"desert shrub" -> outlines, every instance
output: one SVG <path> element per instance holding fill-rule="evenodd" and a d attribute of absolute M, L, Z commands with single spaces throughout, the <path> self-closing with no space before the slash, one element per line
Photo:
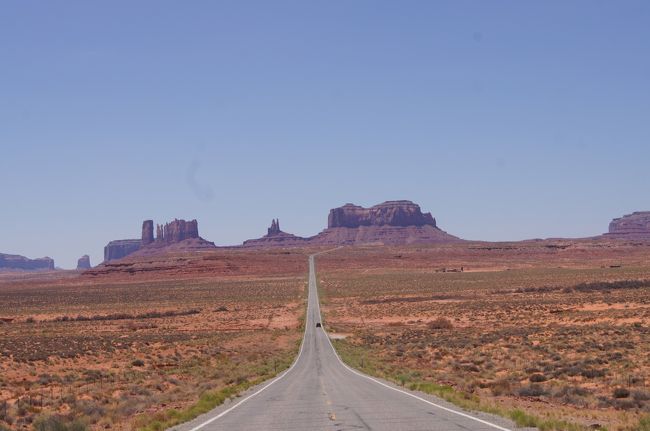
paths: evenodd
<path fill-rule="evenodd" d="M 635 401 L 641 401 L 641 402 L 650 400 L 650 393 L 646 391 L 642 390 L 636 390 L 632 392 L 632 396 Z"/>
<path fill-rule="evenodd" d="M 512 395 L 512 387 L 511 382 L 507 379 L 500 379 L 495 381 L 490 385 L 490 389 L 493 395 L 496 396 L 508 395 Z"/>
<path fill-rule="evenodd" d="M 452 322 L 448 319 L 441 317 L 439 317 L 432 321 L 428 324 L 428 328 L 436 330 L 441 329 L 450 329 L 454 328 Z"/>
<path fill-rule="evenodd" d="M 92 401 L 88 400 L 82 400 L 77 404 L 76 409 L 81 412 L 87 417 L 94 423 L 98 421 L 102 417 L 106 415 L 106 411 L 103 407 Z"/>
<path fill-rule="evenodd" d="M 613 392 L 613 397 L 619 399 L 623 398 L 627 398 L 630 396 L 630 392 L 628 389 L 624 388 L 616 388 Z"/>
<path fill-rule="evenodd" d="M 532 374 L 529 378 L 529 381 L 534 383 L 538 383 L 546 381 L 547 379 L 545 375 L 538 373 L 534 373 L 536 374 Z"/>
<path fill-rule="evenodd" d="M 648 415 L 641 418 L 637 427 L 634 428 L 634 431 L 650 431 L 650 415 Z"/>
<path fill-rule="evenodd" d="M 582 370 L 581 374 L 583 377 L 591 379 L 600 377 L 604 377 L 606 374 L 605 370 L 600 369 L 596 369 L 588 368 L 590 369 L 586 369 Z"/>
<path fill-rule="evenodd" d="M 49 416 L 45 417 L 38 417 L 34 423 L 34 431 L 87 431 L 87 426 L 79 420 L 69 420 L 60 416 Z"/>
<path fill-rule="evenodd" d="M 135 359 L 137 360 L 132 361 L 131 366 L 141 367 L 145 365 L 143 360 L 139 359 Z"/>
<path fill-rule="evenodd" d="M 539 397 L 547 394 L 546 390 L 540 385 L 536 384 L 532 384 L 527 386 L 521 387 L 518 392 L 519 396 L 535 397 Z"/>

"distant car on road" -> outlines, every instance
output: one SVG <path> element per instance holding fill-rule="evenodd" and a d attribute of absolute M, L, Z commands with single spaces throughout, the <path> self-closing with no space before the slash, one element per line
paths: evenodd
<path fill-rule="evenodd" d="M 321 327 L 322 326 L 320 322 L 317 322 L 316 325 L 316 327 Z"/>

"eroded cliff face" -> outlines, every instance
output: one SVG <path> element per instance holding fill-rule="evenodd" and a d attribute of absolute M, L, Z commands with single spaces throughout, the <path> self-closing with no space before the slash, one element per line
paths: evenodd
<path fill-rule="evenodd" d="M 175 219 L 174 221 L 157 226 L 157 234 L 156 241 L 171 243 L 179 242 L 191 238 L 199 238 L 198 228 L 198 224 L 197 220 L 186 221 L 181 219 Z"/>
<path fill-rule="evenodd" d="M 18 255 L 4 254 L 0 253 L 0 270 L 10 271 L 15 270 L 27 271 L 48 270 L 54 270 L 54 260 L 48 257 L 33 259 Z"/>
<path fill-rule="evenodd" d="M 389 201 L 367 208 L 351 204 L 347 204 L 341 207 L 330 210 L 328 221 L 328 228 L 346 227 L 347 228 L 357 228 L 363 226 L 422 226 L 427 225 L 436 227 L 436 221 L 430 213 L 422 213 L 419 205 L 407 200 Z"/>
<path fill-rule="evenodd" d="M 126 239 L 122 240 L 118 240 L 110 241 L 104 248 L 104 262 L 113 260 L 120 259 L 140 249 L 142 245 L 142 241 L 139 239 Z"/>
<path fill-rule="evenodd" d="M 650 238 L 650 211 L 644 211 L 642 212 L 635 212 L 613 220 L 612 221 L 609 226 L 609 231 L 607 235 L 611 236 L 635 238 Z"/>
<path fill-rule="evenodd" d="M 141 239 L 129 239 L 112 241 L 104 247 L 104 261 L 106 262 L 122 258 L 140 251 L 144 254 L 152 254 L 159 252 L 163 249 L 187 250 L 209 248 L 213 248 L 214 244 L 200 238 L 198 231 L 198 224 L 197 220 L 188 221 L 180 219 L 176 219 L 171 222 L 156 226 L 156 237 L 154 240 L 154 224 L 153 220 L 145 220 L 142 225 Z"/>

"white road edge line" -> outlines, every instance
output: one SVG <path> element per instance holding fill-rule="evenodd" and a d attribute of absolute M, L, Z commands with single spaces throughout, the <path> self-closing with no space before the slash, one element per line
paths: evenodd
<path fill-rule="evenodd" d="M 308 280 L 307 295 L 307 307 L 305 317 L 305 329 L 298 354 L 290 367 L 280 375 L 276 377 L 263 387 L 254 393 L 248 396 L 219 414 L 192 428 L 188 431 L 197 431 L 209 424 L 217 420 L 262 392 L 272 385 L 286 376 L 296 365 L 302 355 L 306 337 L 309 312 L 309 282 Z M 320 308 L 319 310 L 319 316 L 320 314 Z"/>
<path fill-rule="evenodd" d="M 435 403 L 420 397 L 412 393 L 395 388 L 371 377 L 355 370 L 343 362 L 333 345 L 327 332 L 322 324 L 321 327 L 335 355 L 341 364 L 352 373 L 372 381 L 384 387 L 403 394 L 421 401 L 435 407 L 443 410 L 478 422 L 502 431 L 513 431 L 490 422 L 465 413 L 457 411 Z M 318 307 L 318 314 L 323 322 L 320 307 L 320 301 L 317 301 Z"/>

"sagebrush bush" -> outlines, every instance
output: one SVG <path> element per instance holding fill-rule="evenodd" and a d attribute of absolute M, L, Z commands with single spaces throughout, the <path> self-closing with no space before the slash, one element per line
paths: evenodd
<path fill-rule="evenodd" d="M 429 323 L 428 325 L 429 329 L 451 329 L 454 327 L 453 326 L 452 322 L 448 319 L 441 317 L 439 317 Z"/>

